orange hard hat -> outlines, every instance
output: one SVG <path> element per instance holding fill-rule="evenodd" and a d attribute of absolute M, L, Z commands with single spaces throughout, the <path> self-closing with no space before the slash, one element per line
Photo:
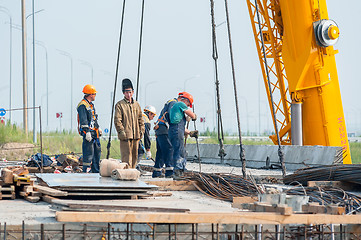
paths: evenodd
<path fill-rule="evenodd" d="M 93 94 L 97 93 L 97 92 L 94 86 L 89 84 L 88 84 L 86 85 L 85 85 L 82 92 L 85 94 Z"/>
<path fill-rule="evenodd" d="M 187 92 L 180 92 L 178 95 L 178 97 L 180 97 L 188 99 L 190 103 L 190 107 L 192 108 L 193 100 L 193 96 Z"/>

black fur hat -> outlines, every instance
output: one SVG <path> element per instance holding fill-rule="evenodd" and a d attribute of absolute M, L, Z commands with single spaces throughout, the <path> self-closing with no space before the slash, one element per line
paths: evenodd
<path fill-rule="evenodd" d="M 134 90 L 132 83 L 130 79 L 125 78 L 125 79 L 122 80 L 122 90 L 124 93 L 125 89 L 132 88 L 130 89 Z"/>

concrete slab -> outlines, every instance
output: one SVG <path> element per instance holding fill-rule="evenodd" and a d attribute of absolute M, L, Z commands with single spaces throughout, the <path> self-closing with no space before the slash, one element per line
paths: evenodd
<path fill-rule="evenodd" d="M 334 163 L 342 149 L 341 147 L 310 146 L 282 146 L 284 150 L 286 169 L 294 171 L 300 168 L 327 165 L 331 165 Z M 278 146 L 270 145 L 244 145 L 246 160 L 246 166 L 250 168 L 261 168 L 266 166 L 266 160 L 268 157 L 270 161 L 270 165 L 279 165 Z M 222 163 L 218 155 L 219 149 L 219 145 L 215 144 L 199 144 L 200 155 L 202 163 Z M 233 166 L 241 166 L 241 163 L 239 155 L 240 150 L 239 145 L 225 145 L 225 151 L 227 154 L 223 163 Z M 196 144 L 187 144 L 186 149 L 188 153 L 188 159 L 197 159 L 197 149 Z"/>

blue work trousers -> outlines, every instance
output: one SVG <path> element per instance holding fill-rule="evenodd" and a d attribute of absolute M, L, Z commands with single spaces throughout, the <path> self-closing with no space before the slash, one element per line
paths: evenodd
<path fill-rule="evenodd" d="M 173 161 L 172 163 L 173 150 L 172 146 L 167 134 L 163 134 L 161 135 L 157 135 L 156 138 L 156 147 L 157 149 L 155 162 L 153 174 L 152 177 L 157 177 L 161 175 L 161 171 L 164 165 L 165 165 L 166 169 L 166 176 L 174 174 L 173 173 Z"/>
<path fill-rule="evenodd" d="M 87 141 L 84 136 L 83 141 L 82 147 L 83 159 L 83 172 L 86 172 L 88 167 L 91 167 L 91 172 L 94 173 L 99 173 L 99 165 L 101 153 L 101 146 L 99 140 L 100 139 L 94 139 L 90 142 Z"/>
<path fill-rule="evenodd" d="M 177 124 L 170 124 L 169 131 L 168 135 L 169 135 L 170 140 L 173 147 L 173 159 L 174 169 L 176 169 L 185 170 L 186 162 L 185 155 L 184 140 L 184 136 L 186 119 L 184 118 Z"/>

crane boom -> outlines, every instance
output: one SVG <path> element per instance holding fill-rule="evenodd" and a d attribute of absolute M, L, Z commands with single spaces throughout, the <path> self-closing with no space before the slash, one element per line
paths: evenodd
<path fill-rule="evenodd" d="M 257 20 L 256 8 L 253 0 L 246 0 L 252 25 L 254 36 L 270 107 L 274 104 L 270 101 L 266 70 L 269 73 L 273 97 L 278 96 L 274 102 L 276 109 L 276 119 L 272 119 L 274 124 L 281 124 L 279 132 L 282 144 L 291 144 L 293 135 L 297 133 L 292 125 L 296 120 L 291 117 L 291 105 L 300 105 L 302 110 L 301 121 L 301 144 L 306 145 L 339 146 L 343 148 L 344 165 L 352 163 L 349 147 L 336 66 L 335 55 L 338 51 L 331 46 L 337 42 L 339 34 L 337 24 L 328 18 L 326 0 L 308 0 L 300 1 L 278 0 L 257 0 L 260 16 Z M 265 68 L 262 49 L 261 33 L 263 38 L 263 43 L 266 50 L 268 69 Z M 276 144 L 277 140 L 274 135 L 270 137 Z M 261 30 L 257 29 L 259 20 L 261 24 Z"/>

